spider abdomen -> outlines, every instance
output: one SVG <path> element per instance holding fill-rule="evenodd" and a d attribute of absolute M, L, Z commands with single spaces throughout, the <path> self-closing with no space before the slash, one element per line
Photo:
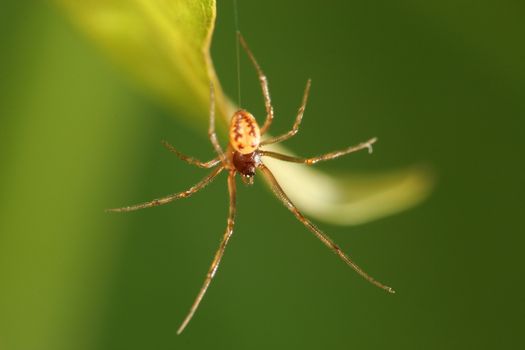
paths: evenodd
<path fill-rule="evenodd" d="M 243 155 L 249 154 L 255 151 L 259 147 L 260 141 L 260 129 L 253 115 L 244 110 L 238 110 L 233 116 L 231 120 L 229 137 L 230 143 L 233 149 Z"/>

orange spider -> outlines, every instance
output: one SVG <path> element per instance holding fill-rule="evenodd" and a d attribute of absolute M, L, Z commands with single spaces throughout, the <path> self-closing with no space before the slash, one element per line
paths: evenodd
<path fill-rule="evenodd" d="M 260 129 L 252 114 L 242 109 L 235 112 L 231 120 L 229 132 L 229 144 L 225 153 L 217 140 L 215 129 L 215 99 L 213 85 L 210 86 L 210 107 L 209 138 L 218 156 L 205 163 L 181 153 L 168 143 L 163 141 L 164 146 L 184 161 L 202 168 L 215 168 L 209 175 L 188 190 L 140 204 L 121 208 L 108 209 L 112 212 L 125 212 L 162 205 L 178 199 L 190 196 L 203 188 L 213 180 L 224 170 L 228 171 L 229 207 L 229 213 L 226 230 L 206 276 L 205 280 L 188 314 L 178 329 L 177 334 L 181 333 L 192 318 L 217 271 L 227 245 L 232 235 L 236 208 L 236 186 L 235 177 L 238 172 L 246 184 L 252 184 L 256 169 L 260 170 L 270 185 L 274 193 L 295 216 L 301 222 L 319 239 L 353 269 L 360 275 L 373 284 L 391 293 L 396 293 L 393 289 L 379 282 L 367 274 L 342 251 L 340 247 L 300 212 L 285 193 L 270 170 L 265 166 L 262 157 L 271 157 L 285 161 L 312 165 L 320 161 L 329 160 L 364 149 L 372 150 L 372 145 L 378 140 L 374 138 L 360 144 L 341 150 L 310 158 L 298 158 L 274 152 L 262 150 L 261 146 L 285 141 L 296 134 L 301 123 L 310 89 L 311 81 L 307 82 L 301 105 L 298 111 L 292 130 L 280 136 L 267 139 L 261 141 L 261 137 L 268 131 L 274 116 L 266 77 L 246 43 L 243 37 L 239 33 L 239 40 L 256 69 L 262 90 L 267 115 L 264 125 Z"/>

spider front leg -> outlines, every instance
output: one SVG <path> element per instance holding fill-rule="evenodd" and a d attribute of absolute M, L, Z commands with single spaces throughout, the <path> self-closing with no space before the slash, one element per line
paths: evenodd
<path fill-rule="evenodd" d="M 300 125 L 302 121 L 302 118 L 304 113 L 308 98 L 311 84 L 311 79 L 308 79 L 306 87 L 303 96 L 302 103 L 298 111 L 292 130 L 284 134 L 261 142 L 261 145 L 265 145 L 270 144 L 281 142 L 287 140 L 297 134 Z"/>
<path fill-rule="evenodd" d="M 303 224 L 324 244 L 336 254 L 348 265 L 361 276 L 374 285 L 391 293 L 396 293 L 392 288 L 381 283 L 369 275 L 355 263 L 352 259 L 342 251 L 340 247 L 318 228 L 299 211 L 285 193 L 269 169 L 264 164 L 260 164 L 260 168 L 275 194 L 283 203 L 296 217 Z"/>
<path fill-rule="evenodd" d="M 328 153 L 320 156 L 308 158 L 303 158 L 290 156 L 275 152 L 259 150 L 259 154 L 262 156 L 266 156 L 274 158 L 285 161 L 297 163 L 302 163 L 307 165 L 311 165 L 315 164 L 320 161 L 331 160 L 345 155 L 359 151 L 367 148 L 370 154 L 373 150 L 372 146 L 377 140 L 377 138 L 372 138 L 372 139 L 354 146 L 349 147 L 345 149 Z"/>
<path fill-rule="evenodd" d="M 252 52 L 248 46 L 244 38 L 240 32 L 237 32 L 238 38 L 240 42 L 243 47 L 256 70 L 263 94 L 266 112 L 266 119 L 264 124 L 260 130 L 262 136 L 269 128 L 272 122 L 274 117 L 274 113 L 269 91 L 267 78 L 254 56 Z"/>
<path fill-rule="evenodd" d="M 189 197 L 203 188 L 216 178 L 216 176 L 225 168 L 221 165 L 206 177 L 188 190 L 170 195 L 162 198 L 157 199 L 147 202 L 131 206 L 119 208 L 109 209 L 105 211 L 112 212 L 127 212 L 136 210 L 146 208 L 163 205 L 178 199 L 183 198 Z"/>
<path fill-rule="evenodd" d="M 207 162 L 203 162 L 195 158 L 186 155 L 180 152 L 173 146 L 166 141 L 161 141 L 161 142 L 163 146 L 173 153 L 182 160 L 185 161 L 190 164 L 197 166 L 201 168 L 211 168 L 215 166 L 221 162 L 219 161 L 221 161 L 219 157 L 213 159 Z"/>
<path fill-rule="evenodd" d="M 231 170 L 228 177 L 229 201 L 229 212 L 226 229 L 219 247 L 216 253 L 209 269 L 202 287 L 199 292 L 186 317 L 177 331 L 177 334 L 181 334 L 192 318 L 204 296 L 211 282 L 217 271 L 220 262 L 224 254 L 227 245 L 233 233 L 234 222 L 236 210 L 236 194 L 235 171 Z"/>

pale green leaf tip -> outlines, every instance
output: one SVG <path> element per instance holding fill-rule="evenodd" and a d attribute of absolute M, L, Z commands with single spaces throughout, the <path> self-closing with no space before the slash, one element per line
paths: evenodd
<path fill-rule="evenodd" d="M 425 200 L 431 193 L 435 183 L 435 178 L 433 170 L 427 166 L 410 167 L 404 170 L 390 171 L 379 173 L 373 173 L 338 175 L 329 175 L 321 171 L 298 164 L 285 163 L 265 157 L 265 162 L 274 173 L 283 188 L 300 209 L 313 218 L 337 225 L 355 225 L 362 224 L 401 212 L 415 206 Z M 284 151 L 279 146 L 278 151 Z"/>

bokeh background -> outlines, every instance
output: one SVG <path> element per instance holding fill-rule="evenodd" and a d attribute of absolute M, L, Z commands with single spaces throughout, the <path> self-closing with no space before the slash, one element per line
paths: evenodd
<path fill-rule="evenodd" d="M 320 166 L 332 173 L 393 170 L 417 164 L 431 165 L 438 178 L 433 195 L 418 208 L 362 226 L 344 227 L 319 224 L 371 274 L 395 287 L 398 293 L 392 297 L 362 280 L 321 245 L 271 194 L 260 180 L 251 188 L 240 186 L 236 232 L 217 276 L 195 318 L 181 337 L 174 334 L 200 286 L 224 228 L 228 203 L 225 177 L 190 199 L 159 208 L 120 215 L 105 214 L 105 208 L 129 204 L 184 189 L 204 176 L 204 171 L 185 165 L 158 144 L 165 138 L 185 152 L 206 159 L 212 155 L 203 123 L 193 123 L 149 97 L 112 63 L 50 2 L 3 0 L 0 9 L 0 350 L 72 349 L 257 349 L 280 348 L 405 349 L 522 348 L 525 313 L 523 254 L 525 85 L 525 9 L 522 1 L 328 1 L 296 2 L 239 0 L 240 26 L 270 79 L 277 116 L 273 130 L 289 129 L 307 77 L 313 78 L 312 95 L 300 134 L 288 143 L 291 149 L 304 155 L 317 154 L 378 135 L 380 141 L 372 157 L 361 154 Z M 217 25 L 212 52 L 222 84 L 231 97 L 236 96 L 234 19 L 231 1 L 219 1 Z M 243 105 L 262 116 L 263 106 L 255 76 L 246 59 L 242 58 Z"/>

